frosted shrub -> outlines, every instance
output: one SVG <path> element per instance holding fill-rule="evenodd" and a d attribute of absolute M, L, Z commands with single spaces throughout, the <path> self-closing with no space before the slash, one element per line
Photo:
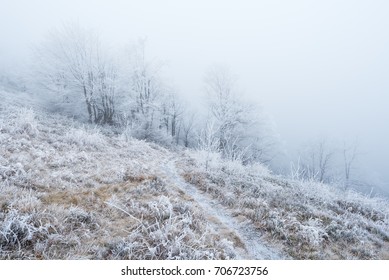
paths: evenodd
<path fill-rule="evenodd" d="M 34 111 L 30 108 L 20 108 L 17 113 L 17 117 L 15 120 L 15 128 L 14 126 L 15 132 L 22 133 L 24 133 L 32 137 L 37 135 L 38 131 L 37 126 L 38 126 L 38 122 L 36 121 L 36 117 Z"/>
<path fill-rule="evenodd" d="M 97 227 L 97 224 L 93 215 L 78 207 L 70 207 L 69 212 L 66 216 L 64 221 L 71 229 L 72 230 L 86 226 L 92 226 L 93 228 Z"/>
<path fill-rule="evenodd" d="M 147 128 L 147 130 L 144 126 L 140 125 L 139 126 L 135 126 L 131 128 L 126 128 L 122 133 L 121 138 L 124 140 L 128 141 L 133 138 L 140 140 L 144 140 L 151 143 L 155 143 L 164 147 L 172 147 L 173 139 L 172 137 L 159 129 L 151 128 Z"/>
<path fill-rule="evenodd" d="M 250 174 L 255 174 L 256 176 L 267 177 L 265 176 L 270 176 L 271 174 L 270 170 L 264 165 L 259 163 L 254 163 L 247 166 L 248 172 Z"/>
<path fill-rule="evenodd" d="M 64 139 L 65 142 L 72 145 L 76 145 L 79 149 L 83 150 L 84 149 L 102 149 L 104 146 L 105 141 L 101 134 L 99 130 L 95 128 L 95 129 L 90 130 L 73 128 L 65 134 Z"/>
<path fill-rule="evenodd" d="M 18 162 L 19 163 L 11 163 L 10 165 L 6 166 L 0 165 L 0 178 L 2 182 L 6 185 L 14 184 L 18 186 L 27 186 L 30 179 L 30 174 L 26 172 L 22 164 Z"/>
<path fill-rule="evenodd" d="M 40 240 L 47 238 L 49 231 L 52 227 L 50 224 L 43 224 L 38 218 L 38 214 L 34 213 L 28 214 L 21 214 L 18 210 L 11 208 L 5 213 L 0 214 L 0 220 L 2 220 L 0 227 L 0 255 L 2 250 L 6 251 L 9 250 L 19 250 L 19 251 L 23 248 Z"/>
<path fill-rule="evenodd" d="M 131 128 L 127 127 L 124 129 L 123 129 L 119 137 L 120 140 L 127 142 L 131 140 L 132 140 L 133 137 Z"/>
<path fill-rule="evenodd" d="M 317 219 L 309 219 L 306 224 L 301 225 L 300 233 L 301 237 L 301 238 L 307 240 L 312 246 L 319 247 L 323 241 L 323 240 L 328 239 L 328 236 L 324 229 L 323 229 L 321 221 Z"/>
<path fill-rule="evenodd" d="M 221 157 L 220 153 L 211 151 L 203 150 L 199 150 L 194 152 L 189 152 L 191 157 L 196 160 L 196 161 L 203 169 L 208 170 L 208 168 L 216 168 L 220 165 Z"/>

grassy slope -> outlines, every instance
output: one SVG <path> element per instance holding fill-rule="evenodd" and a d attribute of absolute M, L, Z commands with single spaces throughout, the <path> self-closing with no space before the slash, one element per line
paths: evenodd
<path fill-rule="evenodd" d="M 279 244 L 285 253 L 295 259 L 389 259 L 389 201 L 379 198 L 370 198 L 350 190 L 345 192 L 331 186 L 310 181 L 298 181 L 286 180 L 273 175 L 261 165 L 244 167 L 238 163 L 222 161 L 217 155 L 203 155 L 197 152 L 188 152 L 189 159 L 181 167 L 181 173 L 187 181 L 213 196 L 212 198 L 234 210 L 234 215 L 248 219 L 254 224 L 259 233 L 263 234 L 271 244 Z M 205 160 L 208 160 L 208 169 L 205 168 Z"/>
<path fill-rule="evenodd" d="M 139 141 L 122 139 L 114 136 L 109 137 L 94 128 L 86 127 L 63 117 L 34 112 L 33 110 L 12 106 L 3 103 L 0 108 L 0 258 L 55 259 L 78 259 L 82 258 L 103 259 L 226 259 L 234 257 L 232 243 L 221 237 L 208 226 L 199 210 L 159 173 L 160 164 L 170 153 L 162 148 Z"/>
<path fill-rule="evenodd" d="M 229 209 L 238 221 L 251 221 L 260 235 L 264 236 L 268 242 L 283 250 L 283 254 L 298 259 L 362 259 L 389 258 L 389 205 L 387 201 L 367 197 L 351 192 L 344 193 L 330 186 L 309 182 L 287 181 L 271 174 L 265 167 L 258 165 L 245 167 L 235 162 L 224 162 L 215 155 L 207 155 L 201 152 L 189 152 L 185 155 L 175 154 L 156 145 L 112 135 L 108 136 L 93 128 L 56 115 L 48 115 L 24 108 L 7 100 L 0 105 L 0 258 L 59 259 L 224 259 L 235 258 L 239 240 L 230 234 L 223 235 L 210 225 L 210 219 L 191 197 L 178 188 L 161 167 L 174 156 L 183 177 Z M 9 94 L 0 91 L 1 100 L 6 100 Z M 209 160 L 209 169 L 205 170 L 205 159 Z"/>

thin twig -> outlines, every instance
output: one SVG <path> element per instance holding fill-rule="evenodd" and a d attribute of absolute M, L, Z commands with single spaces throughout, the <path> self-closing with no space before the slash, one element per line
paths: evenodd
<path fill-rule="evenodd" d="M 104 203 L 117 209 L 121 211 L 133 219 L 139 222 L 140 223 L 142 223 L 142 221 L 138 219 L 123 209 L 115 205 L 108 202 L 104 202 Z"/>

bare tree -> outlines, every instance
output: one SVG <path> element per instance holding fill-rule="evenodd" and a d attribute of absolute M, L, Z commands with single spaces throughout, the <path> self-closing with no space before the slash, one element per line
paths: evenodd
<path fill-rule="evenodd" d="M 189 147 L 190 145 L 190 140 L 195 124 L 196 115 L 195 113 L 191 113 L 184 116 L 183 117 L 182 125 L 181 126 L 183 133 L 182 139 L 183 137 L 183 143 L 185 147 Z"/>
<path fill-rule="evenodd" d="M 176 144 L 178 144 L 179 136 L 179 131 L 181 124 L 182 119 L 184 112 L 184 108 L 182 104 L 178 99 L 178 97 L 172 89 L 168 94 L 165 95 L 164 100 L 161 100 L 162 104 L 161 117 L 161 123 L 160 128 L 165 127 L 166 133 L 170 136 L 175 140 Z"/>
<path fill-rule="evenodd" d="M 205 169 L 208 170 L 209 164 L 209 162 L 211 158 L 211 154 L 219 152 L 219 140 L 217 134 L 217 128 L 215 127 L 215 123 L 212 121 L 207 121 L 205 128 L 200 131 L 200 135 L 196 138 L 198 138 L 198 149 L 206 153 L 205 160 Z"/>
<path fill-rule="evenodd" d="M 317 174 L 317 180 L 320 182 L 328 182 L 329 178 L 330 166 L 331 160 L 334 155 L 334 151 L 328 148 L 328 144 L 327 144 L 326 140 L 322 139 L 315 146 L 315 150 L 311 152 L 311 156 L 312 168 L 313 174 Z"/>
<path fill-rule="evenodd" d="M 220 68 L 216 69 L 212 69 L 208 74 L 205 81 L 206 88 L 209 98 L 210 111 L 216 123 L 218 134 L 219 149 L 225 157 L 234 149 L 231 145 L 236 145 L 239 140 L 239 136 L 235 133 L 239 125 L 243 124 L 247 121 L 244 117 L 245 109 L 243 105 L 237 100 L 234 86 L 235 80 L 229 72 L 224 68 Z"/>
<path fill-rule="evenodd" d="M 160 114 L 167 113 L 168 106 L 164 106 L 164 102 L 163 98 L 167 92 L 167 88 L 162 82 L 159 76 L 161 66 L 148 60 L 145 53 L 145 40 L 140 40 L 137 44 L 131 47 L 129 54 L 128 66 L 126 71 L 127 80 L 127 84 L 124 90 L 127 92 L 129 97 L 132 101 L 130 107 L 126 109 L 129 111 L 128 116 L 133 127 L 138 127 L 136 134 L 134 136 L 147 139 L 153 139 L 160 128 L 165 127 L 163 118 Z"/>
<path fill-rule="evenodd" d="M 102 107 L 101 112 L 99 115 L 99 122 L 105 123 L 112 124 L 114 123 L 115 109 L 116 85 L 117 74 L 116 69 L 112 66 L 107 66 L 105 70 L 100 72 L 99 83 L 99 95 L 101 99 L 101 105 Z"/>
<path fill-rule="evenodd" d="M 300 175 L 307 179 L 312 179 L 321 182 L 329 182 L 331 178 L 331 174 L 332 164 L 335 154 L 335 150 L 329 147 L 328 142 L 324 139 L 319 140 L 319 141 L 308 146 L 308 149 L 302 154 L 302 161 L 299 156 L 299 171 Z M 300 159 L 301 161 L 301 167 L 300 164 Z"/>
<path fill-rule="evenodd" d="M 343 148 L 344 172 L 345 178 L 345 189 L 349 188 L 350 184 L 351 174 L 351 172 L 357 156 L 357 145 L 356 143 L 350 147 L 345 144 L 347 143 L 344 143 Z"/>
<path fill-rule="evenodd" d="M 265 153 L 272 144 L 267 141 L 258 141 L 265 139 L 263 118 L 259 113 L 259 109 L 244 100 L 236 87 L 236 80 L 232 74 L 225 68 L 213 68 L 207 75 L 205 81 L 206 90 L 208 94 L 210 116 L 214 121 L 217 131 L 219 146 L 219 150 L 224 157 L 231 159 L 239 159 L 244 162 L 248 162 L 253 160 L 260 161 L 264 161 L 265 157 Z"/>

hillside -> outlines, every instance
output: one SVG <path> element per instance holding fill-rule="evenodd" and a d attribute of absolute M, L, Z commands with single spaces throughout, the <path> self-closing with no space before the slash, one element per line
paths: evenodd
<path fill-rule="evenodd" d="M 171 151 L 154 144 L 114 134 L 102 128 L 89 126 L 59 115 L 47 114 L 29 101 L 27 108 L 23 95 L 19 100 L 6 91 L 0 91 L 0 118 L 0 259 L 374 259 L 389 259 L 389 202 L 383 199 L 367 197 L 351 191 L 345 192 L 330 186 L 313 182 L 291 181 L 273 174 L 261 164 L 247 166 L 222 160 L 218 154 L 189 150 Z"/>

